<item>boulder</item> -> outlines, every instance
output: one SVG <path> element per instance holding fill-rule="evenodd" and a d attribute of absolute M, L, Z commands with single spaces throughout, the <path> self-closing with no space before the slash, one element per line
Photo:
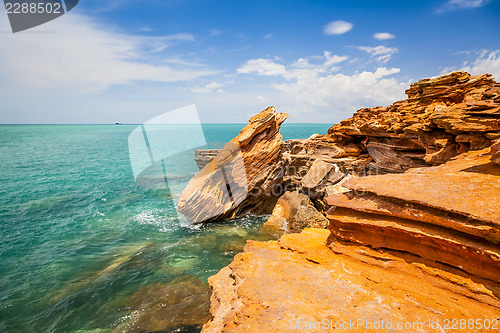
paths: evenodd
<path fill-rule="evenodd" d="M 329 222 L 327 218 L 315 208 L 313 204 L 307 195 L 297 192 L 287 192 L 280 197 L 269 218 L 264 225 L 266 227 L 270 227 L 288 232 L 300 232 L 305 228 L 326 228 Z"/>
<path fill-rule="evenodd" d="M 272 189 L 282 180 L 281 170 L 275 168 L 278 163 L 282 145 L 282 137 L 279 128 L 288 115 L 283 113 L 275 113 L 275 107 L 269 107 L 250 119 L 248 125 L 216 155 L 214 159 L 195 175 L 181 194 L 177 208 L 192 224 L 242 216 L 249 212 L 258 213 L 270 212 L 281 193 L 275 194 Z"/>

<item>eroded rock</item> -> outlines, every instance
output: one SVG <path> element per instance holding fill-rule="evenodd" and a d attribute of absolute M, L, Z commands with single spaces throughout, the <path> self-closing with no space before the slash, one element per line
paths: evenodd
<path fill-rule="evenodd" d="M 439 165 L 464 152 L 486 148 L 491 145 L 491 140 L 500 130 L 500 101 L 498 97 L 499 85 L 489 73 L 472 77 L 467 72 L 454 72 L 439 77 L 421 80 L 411 84 L 407 91 L 408 99 L 396 102 L 387 107 L 364 108 L 356 112 L 352 118 L 343 121 L 329 129 L 328 133 L 336 138 L 337 142 L 360 142 L 360 148 L 368 153 L 373 160 L 371 166 L 380 172 L 403 172 L 408 169 L 428 165 Z"/>
<path fill-rule="evenodd" d="M 316 209 L 307 195 L 297 192 L 287 192 L 280 197 L 270 217 L 263 226 L 266 227 L 271 227 L 288 232 L 300 232 L 305 228 L 326 228 L 329 223 L 328 219 Z"/>
<path fill-rule="evenodd" d="M 500 167 L 490 162 L 492 157 L 488 149 L 462 154 L 451 161 L 436 167 L 413 169 L 401 174 L 390 174 L 352 179 L 343 184 L 353 192 L 342 194 L 337 194 L 326 199 L 333 207 L 327 215 L 331 222 L 329 228 L 332 233 L 332 242 L 336 239 L 369 246 L 375 248 L 391 249 L 417 255 L 422 258 L 456 267 L 478 278 L 500 282 Z"/>
<path fill-rule="evenodd" d="M 220 153 L 208 164 L 194 176 L 182 193 L 179 200 L 177 209 L 192 223 L 206 222 L 242 216 L 249 212 L 258 213 L 270 212 L 279 197 L 272 192 L 273 186 L 280 182 L 281 176 L 275 167 L 278 162 L 282 144 L 282 136 L 279 131 L 281 125 L 288 115 L 283 113 L 275 114 L 275 107 L 270 107 L 251 118 L 248 125 L 242 130 L 238 136 L 225 145 Z"/>
<path fill-rule="evenodd" d="M 491 161 L 496 164 L 499 165 L 500 165 L 500 139 L 496 139 L 498 140 L 495 140 L 493 145 L 491 147 L 491 152 L 492 156 Z"/>
<path fill-rule="evenodd" d="M 242 216 L 248 213 L 270 214 L 278 198 L 286 192 L 298 191 L 307 194 L 317 207 L 326 210 L 323 198 L 347 175 L 367 175 L 389 173 L 402 173 L 409 169 L 440 165 L 465 152 L 489 148 L 493 140 L 500 139 L 500 84 L 494 81 L 491 75 L 485 74 L 472 77 L 467 72 L 455 72 L 441 76 L 412 83 L 407 91 L 408 98 L 386 107 L 361 108 L 351 117 L 331 127 L 326 135 L 312 135 L 309 139 L 283 140 L 278 128 L 288 115 L 275 112 L 274 107 L 268 108 L 251 119 L 248 124 L 212 161 L 196 174 L 182 194 L 177 208 L 193 223 L 207 222 Z M 499 158 L 495 155 L 491 162 L 497 163 Z"/>
<path fill-rule="evenodd" d="M 305 229 L 299 234 L 287 234 L 275 242 L 248 242 L 243 253 L 238 254 L 230 265 L 211 278 L 213 320 L 204 325 L 203 332 L 295 332 L 299 325 L 363 320 L 374 322 L 439 322 L 477 318 L 497 319 L 500 312 L 500 189 L 499 143 L 500 137 L 500 85 L 488 74 L 472 77 L 466 72 L 455 72 L 440 77 L 422 80 L 409 86 L 407 99 L 388 106 L 360 110 L 352 117 L 332 127 L 327 135 L 315 135 L 306 140 L 288 140 L 283 143 L 277 165 L 284 171 L 277 173 L 286 194 L 280 198 L 267 224 L 288 228 L 301 206 L 307 206 L 298 192 L 306 193 L 318 207 L 326 194 L 326 206 L 334 206 L 328 211 L 329 229 Z M 437 332 L 440 328 L 426 326 L 414 331 Z M 284 200 L 295 193 L 293 206 Z M 470 332 L 467 327 L 456 331 Z M 318 326 L 308 326 L 313 332 Z"/>
<path fill-rule="evenodd" d="M 336 242 L 325 245 L 330 231 L 322 229 L 305 229 L 302 233 L 282 236 L 278 241 L 260 242 L 248 241 L 244 253 L 237 255 L 231 264 L 208 280 L 213 292 L 211 309 L 214 319 L 203 326 L 202 332 L 297 332 L 297 325 L 316 324 L 325 320 L 330 324 L 361 320 L 373 322 L 389 321 L 395 326 L 397 322 L 441 322 L 445 319 L 497 318 L 500 310 L 500 301 L 493 291 L 484 285 L 442 269 L 357 245 L 346 245 Z M 421 331 L 438 331 L 423 327 Z M 350 327 L 336 331 L 349 332 Z M 315 329 L 311 327 L 311 331 L 320 331 L 316 325 Z M 356 330 L 365 331 L 363 325 Z"/>

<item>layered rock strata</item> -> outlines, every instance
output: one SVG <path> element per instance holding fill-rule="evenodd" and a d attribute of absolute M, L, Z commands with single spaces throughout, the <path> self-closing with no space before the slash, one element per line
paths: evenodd
<path fill-rule="evenodd" d="M 196 150 L 195 153 L 194 159 L 198 166 L 199 170 L 201 170 L 214 159 L 221 150 L 222 149 L 199 149 L 201 150 Z"/>
<path fill-rule="evenodd" d="M 320 210 L 327 210 L 323 197 L 338 192 L 339 182 L 347 175 L 364 175 L 387 173 L 401 173 L 411 168 L 439 165 L 464 152 L 484 149 L 500 138 L 500 86 L 489 73 L 472 77 L 466 72 L 455 72 L 439 77 L 421 80 L 412 84 L 407 91 L 408 98 L 386 107 L 361 108 L 352 117 L 330 128 L 327 135 L 314 135 L 308 139 L 282 141 L 279 127 L 288 115 L 274 112 L 274 107 L 270 107 L 252 118 L 240 134 L 224 147 L 220 153 L 196 175 L 181 195 L 178 208 L 192 223 L 206 222 L 241 216 L 251 212 L 269 214 L 279 197 L 286 192 L 298 191 L 307 195 Z M 492 161 L 496 164 L 500 161 L 498 143 Z"/>
<path fill-rule="evenodd" d="M 491 161 L 496 164 L 499 165 L 500 165 L 500 139 L 496 139 L 491 147 L 491 151 L 492 157 Z"/>
<path fill-rule="evenodd" d="M 279 128 L 288 115 L 283 113 L 275 113 L 274 107 L 270 107 L 251 118 L 248 125 L 242 130 L 238 136 L 225 145 L 220 153 L 208 164 L 194 176 L 182 193 L 179 200 L 177 209 L 192 223 L 206 222 L 244 215 L 250 211 L 257 214 L 271 211 L 278 198 L 272 191 L 273 187 L 281 181 L 280 177 L 275 175 L 278 171 L 276 169 L 282 146 L 282 137 Z"/>
<path fill-rule="evenodd" d="M 352 179 L 343 184 L 352 192 L 330 196 L 326 199 L 330 205 L 334 206 L 328 213 L 332 241 L 338 239 L 377 248 L 389 249 L 411 253 L 423 258 L 455 267 L 479 278 L 500 283 L 500 167 L 491 162 L 490 149 L 468 153 L 437 167 L 412 169 L 402 174 L 391 174 Z"/>
<path fill-rule="evenodd" d="M 248 241 L 243 253 L 238 254 L 230 264 L 208 280 L 212 290 L 211 307 L 213 319 L 203 326 L 202 333 L 237 332 L 296 332 L 300 330 L 315 332 L 334 330 L 340 332 L 394 332 L 400 324 L 400 331 L 427 332 L 442 332 L 446 321 L 466 321 L 474 317 L 493 322 L 500 312 L 500 301 L 491 290 L 481 284 L 427 264 L 402 258 L 390 253 L 378 251 L 351 243 L 335 242 L 325 245 L 330 233 L 324 229 L 306 229 L 300 234 L 283 235 L 278 241 L 264 242 Z M 453 330 L 459 332 L 471 332 L 467 328 Z M 487 329 L 476 329 L 475 332 L 487 332 Z"/>
<path fill-rule="evenodd" d="M 454 72 L 437 78 L 425 79 L 412 84 L 406 92 L 408 99 L 396 102 L 388 107 L 378 107 L 362 109 L 356 112 L 352 118 L 343 121 L 329 129 L 328 133 L 340 143 L 357 143 L 363 151 L 367 151 L 372 159 L 371 166 L 385 172 L 402 172 L 410 168 L 444 163 L 459 154 L 471 150 L 478 150 L 491 146 L 491 140 L 498 137 L 500 130 L 500 84 L 494 81 L 490 73 L 473 77 L 465 72 Z"/>
<path fill-rule="evenodd" d="M 360 109 L 352 118 L 332 127 L 327 135 L 317 135 L 305 140 L 291 140 L 283 143 L 278 161 L 284 172 L 275 174 L 287 187 L 267 224 L 298 219 L 300 209 L 291 209 L 294 200 L 304 206 L 313 206 L 301 199 L 299 192 L 306 194 L 318 208 L 323 198 L 327 207 L 328 229 L 306 229 L 299 234 L 288 234 L 273 242 L 248 242 L 243 253 L 238 254 L 231 264 L 209 279 L 213 319 L 204 326 L 203 332 L 294 332 L 298 330 L 373 331 L 391 332 L 401 330 L 400 323 L 406 331 L 435 332 L 490 332 L 500 319 L 500 86 L 487 74 L 472 77 L 465 72 L 456 72 L 436 78 L 423 80 L 411 85 L 407 92 L 409 98 L 385 108 Z M 481 325 L 445 327 L 446 323 L 466 323 L 479 317 Z M 362 325 L 353 328 L 352 321 Z"/>

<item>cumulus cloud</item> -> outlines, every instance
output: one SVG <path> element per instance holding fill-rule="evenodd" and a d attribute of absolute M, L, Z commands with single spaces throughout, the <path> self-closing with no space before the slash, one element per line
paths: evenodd
<path fill-rule="evenodd" d="M 322 56 L 318 56 L 307 58 L 300 58 L 291 64 L 288 69 L 284 65 L 277 63 L 273 60 L 260 58 L 248 60 L 244 65 L 237 69 L 237 72 L 241 74 L 256 73 L 265 76 L 281 76 L 287 79 L 295 79 L 301 77 L 314 77 L 321 73 L 329 73 L 337 70 L 340 68 L 334 65 L 338 64 L 348 59 L 347 56 L 332 55 L 329 51 L 325 51 Z M 320 59 L 321 63 L 311 63 L 311 60 L 317 60 Z"/>
<path fill-rule="evenodd" d="M 451 71 L 458 70 L 467 71 L 473 75 L 477 75 L 485 73 L 489 73 L 493 75 L 497 81 L 500 80 L 500 50 L 483 50 L 477 53 L 477 58 L 472 61 L 468 61 L 457 67 L 448 67 L 443 70 L 442 73 L 446 73 Z"/>
<path fill-rule="evenodd" d="M 353 28 L 353 24 L 352 23 L 341 20 L 336 20 L 338 21 L 333 21 L 327 24 L 324 28 L 324 34 L 329 35 L 338 35 L 343 34 L 349 31 Z"/>
<path fill-rule="evenodd" d="M 286 71 L 284 66 L 273 62 L 273 61 L 266 59 L 258 58 L 260 59 L 253 59 L 246 62 L 245 65 L 237 69 L 237 72 L 243 74 L 247 73 L 256 72 L 260 75 L 272 76 L 284 74 Z"/>
<path fill-rule="evenodd" d="M 154 37 L 128 34 L 114 31 L 108 27 L 97 23 L 84 15 L 69 14 L 44 25 L 23 33 L 3 35 L 0 45 L 0 61 L 2 65 L 2 82 L 8 82 L 12 89 L 25 92 L 30 91 L 41 94 L 45 91 L 69 94 L 81 94 L 99 92 L 111 86 L 131 83 L 136 81 L 169 82 L 189 81 L 216 72 L 199 67 L 187 66 L 174 61 L 169 62 L 163 51 L 179 43 L 188 43 L 194 41 L 194 36 L 186 33 Z M 0 28 L 8 30 L 7 16 L 1 15 L 0 20 Z"/>
<path fill-rule="evenodd" d="M 338 64 L 348 59 L 349 57 L 334 55 L 326 51 L 321 57 L 323 62 L 316 64 L 312 63 L 311 59 L 301 58 L 286 66 L 269 60 L 265 62 L 265 69 L 254 67 L 250 70 L 248 64 L 264 64 L 263 59 L 250 60 L 241 67 L 246 69 L 239 73 L 254 73 L 258 75 L 271 75 L 266 69 L 270 67 L 281 68 L 273 74 L 277 80 L 281 79 L 285 82 L 270 83 L 271 87 L 282 94 L 282 100 L 287 101 L 280 105 L 285 107 L 284 111 L 299 114 L 306 111 L 303 121 L 309 121 L 308 116 L 319 112 L 323 114 L 323 122 L 325 113 L 334 113 L 345 114 L 340 119 L 344 118 L 357 109 L 364 106 L 386 105 L 404 97 L 404 90 L 407 84 L 398 81 L 393 75 L 399 73 L 401 69 L 393 68 L 379 67 L 372 71 L 357 72 L 351 75 L 339 73 Z M 311 57 L 314 61 L 320 57 Z"/>
<path fill-rule="evenodd" d="M 395 38 L 395 35 L 386 32 L 382 32 L 380 33 L 375 33 L 373 36 L 373 38 L 380 40 L 387 40 Z"/>
<path fill-rule="evenodd" d="M 382 104 L 387 104 L 401 97 L 402 88 L 396 79 L 385 78 L 393 74 L 399 73 L 400 69 L 380 67 L 373 72 L 366 71 L 352 75 L 338 74 L 323 75 L 295 76 L 295 79 L 288 83 L 276 84 L 273 87 L 302 102 L 307 103 L 313 106 L 328 107 L 337 107 L 341 106 L 348 107 L 360 101 L 366 101 L 366 106 Z"/>
<path fill-rule="evenodd" d="M 398 48 L 394 48 L 388 47 L 381 45 L 375 47 L 361 46 L 355 47 L 358 49 L 364 51 L 368 53 L 372 56 L 378 61 L 383 64 L 389 61 L 391 58 L 393 54 L 398 52 Z"/>
<path fill-rule="evenodd" d="M 466 9 L 482 7 L 490 2 L 490 0 L 450 0 L 444 4 L 435 11 L 439 13 L 440 13 L 452 10 L 459 9 Z"/>

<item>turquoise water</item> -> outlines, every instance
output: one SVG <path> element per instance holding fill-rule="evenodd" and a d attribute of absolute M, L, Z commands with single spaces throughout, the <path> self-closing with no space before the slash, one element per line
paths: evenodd
<path fill-rule="evenodd" d="M 273 236 L 258 231 L 265 218 L 256 216 L 205 226 L 192 227 L 179 222 L 170 199 L 177 194 L 174 190 L 141 188 L 135 183 L 129 158 L 128 137 L 136 125 L 0 125 L 0 132 L 0 332 L 109 332 L 129 322 L 132 311 L 137 310 L 137 295 L 153 298 L 157 296 L 145 292 L 150 285 L 168 285 L 180 280 L 207 282 L 207 278 L 228 264 L 248 239 L 268 239 Z M 203 125 L 208 143 L 225 142 L 237 135 L 244 125 Z M 313 125 L 285 124 L 282 129 L 285 138 L 306 138 L 315 133 L 325 133 L 330 125 Z M 200 331 L 180 319 L 170 330 L 178 332 L 195 332 Z M 187 181 L 193 174 L 193 163 L 191 159 L 177 178 Z M 172 299 L 179 303 L 192 301 L 193 295 L 180 293 Z M 150 330 L 145 320 L 143 326 L 130 331 Z M 194 313 L 207 310 L 194 308 Z"/>

